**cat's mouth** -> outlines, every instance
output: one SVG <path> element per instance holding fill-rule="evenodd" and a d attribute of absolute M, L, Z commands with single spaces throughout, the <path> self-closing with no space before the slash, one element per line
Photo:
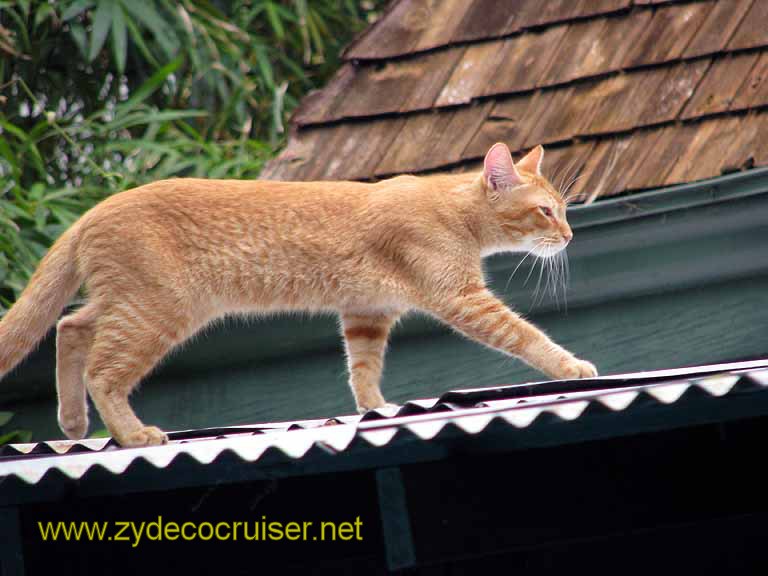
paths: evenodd
<path fill-rule="evenodd" d="M 548 240 L 540 242 L 535 246 L 531 252 L 536 256 L 540 258 L 550 258 L 556 255 L 565 249 L 569 242 L 563 239 L 559 241 L 555 240 Z"/>

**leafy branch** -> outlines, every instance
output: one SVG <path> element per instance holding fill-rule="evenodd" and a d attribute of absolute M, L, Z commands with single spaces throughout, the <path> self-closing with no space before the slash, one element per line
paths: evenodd
<path fill-rule="evenodd" d="M 267 159 L 282 145 L 287 117 L 307 90 L 320 86 L 337 68 L 339 49 L 377 14 L 383 0 L 60 0 L 0 0 L 0 314 L 13 302 L 52 241 L 86 210 L 109 194 L 153 180 L 181 176 L 256 178 Z"/>

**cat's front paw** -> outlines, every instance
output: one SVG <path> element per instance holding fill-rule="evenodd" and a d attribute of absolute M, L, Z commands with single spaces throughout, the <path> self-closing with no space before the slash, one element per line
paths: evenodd
<path fill-rule="evenodd" d="M 146 426 L 124 436 L 115 438 L 122 447 L 138 447 L 151 446 L 165 444 L 168 442 L 168 436 L 161 430 L 154 426 Z"/>
<path fill-rule="evenodd" d="M 561 373 L 557 376 L 562 379 L 569 379 L 592 378 L 596 377 L 598 374 L 596 367 L 592 363 L 576 358 L 570 358 L 561 362 Z"/>

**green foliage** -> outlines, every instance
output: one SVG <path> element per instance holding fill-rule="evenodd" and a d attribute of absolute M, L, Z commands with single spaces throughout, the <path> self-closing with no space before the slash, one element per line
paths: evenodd
<path fill-rule="evenodd" d="M 0 0 L 0 312 L 16 298 L 39 260 L 52 241 L 84 211 L 107 195 L 151 180 L 179 176 L 254 178 L 283 142 L 286 117 L 308 90 L 322 84 L 337 67 L 339 49 L 376 14 L 383 0 L 230 0 Z"/>
<path fill-rule="evenodd" d="M 89 438 L 106 438 L 110 437 L 110 432 L 105 428 L 99 428 L 101 429 L 94 430 L 89 436 Z"/>
<path fill-rule="evenodd" d="M 22 430 L 19 429 L 6 432 L 0 431 L 0 446 L 12 443 L 23 443 L 30 442 L 32 437 L 32 432 L 27 430 Z M 7 425 L 14 415 L 12 412 L 0 411 L 0 430 Z"/>

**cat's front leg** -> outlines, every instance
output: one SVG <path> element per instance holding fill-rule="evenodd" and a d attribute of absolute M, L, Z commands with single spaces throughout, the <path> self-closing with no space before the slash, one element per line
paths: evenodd
<path fill-rule="evenodd" d="M 478 342 L 519 358 L 531 366 L 555 379 L 567 379 L 595 377 L 597 373 L 595 366 L 589 362 L 577 358 L 571 353 L 555 343 L 542 331 L 512 311 L 482 284 L 467 287 L 434 306 L 433 313 L 459 331 Z"/>

